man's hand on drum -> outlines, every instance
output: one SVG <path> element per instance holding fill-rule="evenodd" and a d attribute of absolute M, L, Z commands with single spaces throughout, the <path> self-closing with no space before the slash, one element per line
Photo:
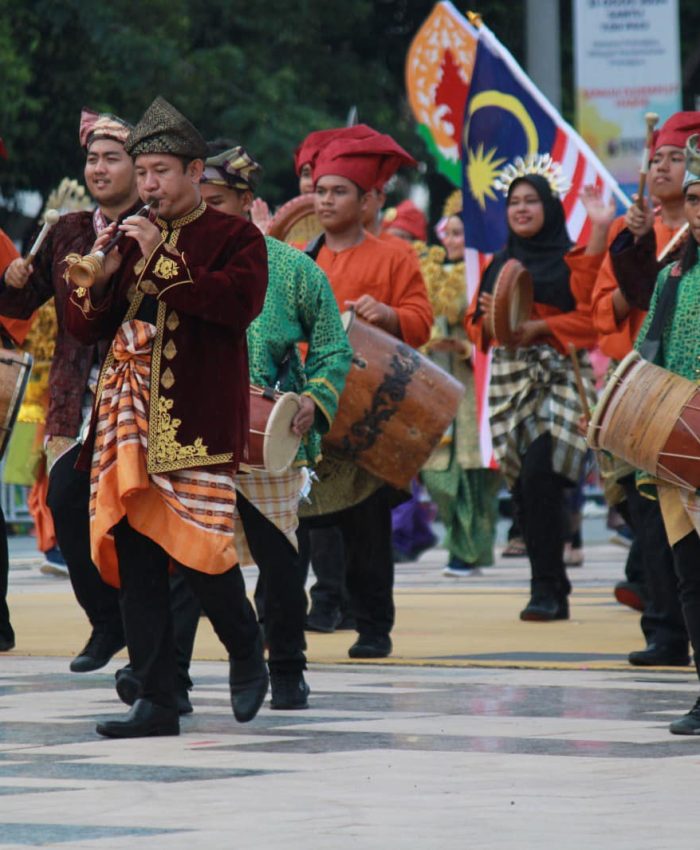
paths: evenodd
<path fill-rule="evenodd" d="M 5 280 L 7 285 L 13 288 L 20 289 L 24 288 L 32 271 L 32 266 L 25 263 L 24 259 L 17 258 L 10 263 L 5 272 Z"/>
<path fill-rule="evenodd" d="M 303 436 L 310 428 L 314 422 L 316 407 L 314 402 L 309 396 L 303 395 L 300 398 L 300 408 L 292 421 L 292 432 L 299 436 Z"/>
<path fill-rule="evenodd" d="M 400 336 L 400 326 L 397 313 L 392 307 L 377 300 L 369 295 L 365 294 L 355 301 L 345 301 L 345 307 L 354 309 L 355 313 L 362 319 L 372 324 L 374 324 L 393 335 Z"/>
<path fill-rule="evenodd" d="M 633 198 L 634 202 L 627 210 L 625 214 L 625 225 L 637 240 L 653 229 L 654 219 L 654 211 L 643 199 L 642 210 L 636 203 L 638 196 L 634 193 Z"/>

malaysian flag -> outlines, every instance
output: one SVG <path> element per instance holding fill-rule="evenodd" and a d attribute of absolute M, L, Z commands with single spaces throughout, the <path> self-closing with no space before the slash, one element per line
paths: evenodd
<path fill-rule="evenodd" d="M 476 54 L 465 111 L 462 140 L 463 214 L 465 229 L 467 291 L 470 302 L 479 284 L 481 274 L 491 255 L 503 247 L 507 239 L 506 198 L 501 188 L 503 174 L 522 165 L 522 161 L 551 157 L 553 168 L 568 187 L 561 195 L 572 242 L 585 245 L 591 228 L 579 194 L 585 185 L 596 185 L 601 188 L 605 199 L 614 194 L 624 206 L 630 203 L 613 178 L 583 139 L 567 124 L 488 28 L 481 24 Z M 482 457 L 486 465 L 494 465 L 488 418 L 488 387 L 491 363 L 487 355 L 477 354 L 475 374 Z"/>

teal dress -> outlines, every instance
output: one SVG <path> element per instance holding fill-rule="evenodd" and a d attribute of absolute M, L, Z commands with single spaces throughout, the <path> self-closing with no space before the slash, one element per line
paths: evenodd
<path fill-rule="evenodd" d="M 460 402 L 456 417 L 449 432 L 431 456 L 421 472 L 421 477 L 438 510 L 439 517 L 447 529 L 444 544 L 451 556 L 478 567 L 494 564 L 494 547 L 498 514 L 498 493 L 503 482 L 499 471 L 484 468 L 480 452 L 475 389 L 473 371 L 468 361 L 454 354 L 436 353 L 429 355 L 437 364 L 463 383 L 466 391 Z M 451 324 L 445 316 L 437 318 L 434 336 L 468 341 L 462 322 L 466 304 L 466 292 L 456 322 Z"/>

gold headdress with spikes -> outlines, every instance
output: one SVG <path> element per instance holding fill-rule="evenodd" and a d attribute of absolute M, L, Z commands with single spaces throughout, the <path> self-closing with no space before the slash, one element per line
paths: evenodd
<path fill-rule="evenodd" d="M 559 198 L 569 190 L 571 184 L 562 171 L 561 164 L 552 159 L 549 153 L 543 154 L 529 154 L 524 158 L 518 157 L 499 172 L 492 185 L 506 196 L 511 185 L 516 179 L 532 175 L 539 175 L 546 179 L 554 195 Z"/>
<path fill-rule="evenodd" d="M 463 207 L 462 193 L 461 190 L 456 190 L 450 194 L 450 195 L 445 202 L 442 212 L 442 218 L 448 218 L 452 216 L 461 214 Z"/>

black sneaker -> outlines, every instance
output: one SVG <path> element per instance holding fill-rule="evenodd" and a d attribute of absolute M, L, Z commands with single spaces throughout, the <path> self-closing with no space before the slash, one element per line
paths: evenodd
<path fill-rule="evenodd" d="M 669 730 L 672 734 L 681 735 L 700 735 L 700 696 L 696 701 L 693 707 L 687 714 L 680 718 L 671 722 L 669 726 Z"/>
<path fill-rule="evenodd" d="M 112 656 L 125 647 L 124 635 L 100 630 L 93 630 L 91 635 L 83 650 L 70 662 L 70 671 L 75 672 L 90 672 L 102 668 L 111 660 Z"/>
<path fill-rule="evenodd" d="M 520 613 L 520 619 L 524 621 L 537 622 L 542 622 L 569 619 L 569 608 L 567 599 L 559 600 L 553 597 L 532 597 L 527 605 Z"/>
<path fill-rule="evenodd" d="M 271 673 L 270 681 L 271 685 L 271 701 L 270 708 L 277 710 L 299 710 L 308 708 L 308 696 L 311 690 L 305 680 L 302 672 L 296 673 Z"/>
<path fill-rule="evenodd" d="M 388 657 L 392 651 L 392 643 L 391 638 L 387 635 L 365 635 L 359 634 L 357 641 L 349 648 L 348 652 L 349 658 L 381 658 Z"/>

